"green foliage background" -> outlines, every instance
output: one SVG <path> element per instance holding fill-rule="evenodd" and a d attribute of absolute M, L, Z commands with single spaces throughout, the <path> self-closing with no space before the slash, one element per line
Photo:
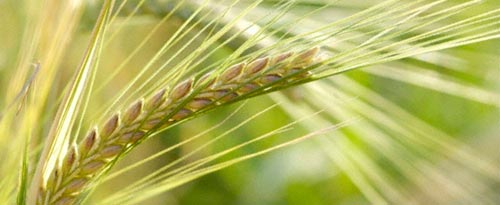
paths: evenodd
<path fill-rule="evenodd" d="M 500 156 L 498 149 L 500 142 L 500 99 L 495 99 L 489 104 L 447 93 L 445 84 L 429 85 L 433 89 L 426 88 L 428 82 L 424 78 L 438 75 L 459 80 L 464 87 L 471 85 L 500 95 L 500 38 L 445 50 L 388 63 L 359 69 L 342 74 L 397 105 L 421 120 L 449 135 L 484 157 L 485 162 L 495 167 L 500 166 Z M 332 138 L 334 142 L 337 135 L 333 133 L 326 136 L 319 136 L 296 145 L 235 165 L 205 176 L 147 200 L 144 204 L 239 204 L 243 205 L 260 204 L 343 204 L 370 204 L 368 200 L 350 176 L 340 169 L 319 146 L 322 142 L 319 138 Z M 210 112 L 166 131 L 142 144 L 118 164 L 113 170 L 118 170 L 206 130 L 222 121 L 240 106 L 244 106 L 224 124 L 200 139 L 101 185 L 92 195 L 89 203 L 94 203 L 111 194 L 120 191 L 123 187 L 170 162 L 191 152 L 205 143 L 276 103 L 280 105 L 258 116 L 220 141 L 187 158 L 186 163 L 215 153 L 238 143 L 244 142 L 296 120 L 281 104 L 283 99 L 295 106 L 309 107 L 314 111 L 321 111 L 328 108 L 311 105 L 311 86 L 338 81 L 338 75 L 302 86 L 290 88 L 280 93 L 257 97 Z M 108 76 L 138 45 L 160 19 L 157 6 L 163 1 L 148 1 L 130 21 L 123 20 L 138 1 L 130 1 L 115 25 L 125 24 L 123 28 L 103 52 L 97 82 L 106 80 Z M 412 193 L 419 202 L 454 204 L 458 202 L 466 204 L 471 201 L 461 201 L 460 192 L 454 192 L 445 180 L 436 184 L 417 186 L 410 181 L 408 176 L 380 153 L 383 148 L 372 144 L 353 130 L 364 128 L 350 127 L 341 130 L 353 144 L 356 150 L 367 154 L 373 162 L 382 168 L 400 187 L 393 187 Z M 438 146 L 434 151 L 417 146 L 397 148 L 410 150 L 420 158 L 406 158 L 408 164 L 418 164 L 423 160 L 430 163 L 436 172 L 455 180 L 473 195 L 470 199 L 485 199 L 489 202 L 500 201 L 500 187 L 499 178 L 492 180 L 478 173 L 461 172 L 462 168 L 452 163 Z M 28 6 L 13 0 L 0 1 L 0 95 L 7 92 L 21 46 L 26 17 L 23 8 Z M 154 34 L 152 39 L 115 79 L 96 94 L 89 105 L 89 110 L 102 110 L 100 106 L 109 102 L 109 97 L 123 88 L 148 61 L 154 53 L 179 27 L 185 19 L 177 17 L 168 21 Z M 52 87 L 54 93 L 61 93 L 81 59 L 100 6 L 99 1 L 87 1 L 88 4 L 64 55 L 61 72 L 57 73 L 60 87 Z M 307 126 L 300 123 L 292 131 L 278 135 L 237 151 L 220 159 L 221 162 L 260 150 L 308 133 Z M 339 1 L 334 7 L 339 13 L 332 13 L 332 19 L 344 18 L 379 2 L 375 1 Z M 421 76 L 416 76 L 416 83 L 408 83 L 406 78 L 397 80 L 370 73 L 387 67 L 403 70 L 420 67 Z M 494 0 L 485 2 L 459 14 L 466 17 L 500 8 L 500 1 Z M 225 46 L 212 55 L 200 67 L 206 66 L 225 58 L 234 50 Z M 298 13 L 323 6 L 329 1 L 305 1 L 294 8 Z M 348 103 L 356 101 L 368 102 L 366 93 L 351 93 L 348 97 L 338 96 L 339 101 Z M 46 119 L 41 120 L 42 127 L 34 134 L 42 136 L 47 132 L 52 113 L 47 113 Z M 437 200 L 424 194 L 426 189 L 432 192 L 445 192 L 448 187 L 450 196 Z M 398 141 L 398 134 L 390 131 L 383 124 L 375 125 Z M 87 117 L 82 125 L 85 130 L 98 120 Z M 480 185 L 468 186 L 469 180 L 479 178 Z M 403 125 L 420 129 L 419 125 L 407 124 L 412 122 L 398 121 Z M 326 114 L 318 114 L 331 119 L 332 124 L 341 121 Z M 0 103 L 4 107 L 8 105 L 10 98 L 5 97 Z M 263 7 L 272 5 L 278 1 L 265 1 Z M 175 46 L 179 46 L 193 37 L 194 33 Z M 172 65 L 181 60 L 182 56 L 173 61 Z M 375 116 L 369 121 L 378 121 Z M 472 91 L 464 90 L 465 95 Z M 196 50 L 196 43 L 191 48 Z M 161 58 L 168 59 L 168 54 Z M 312 20 L 320 21 L 319 17 Z M 309 120 L 314 123 L 316 118 Z"/>

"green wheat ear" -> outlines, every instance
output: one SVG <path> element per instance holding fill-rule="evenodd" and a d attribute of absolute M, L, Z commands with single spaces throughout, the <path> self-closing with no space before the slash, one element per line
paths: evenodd
<path fill-rule="evenodd" d="M 320 49 L 317 47 L 297 53 L 285 53 L 270 57 L 259 58 L 248 63 L 242 62 L 228 68 L 220 74 L 208 73 L 196 80 L 192 78 L 180 83 L 170 90 L 162 89 L 146 100 L 140 100 L 133 104 L 121 114 L 115 114 L 104 123 L 100 129 L 94 128 L 89 133 L 79 144 L 71 147 L 60 167 L 52 172 L 45 187 L 41 187 L 41 191 L 37 199 L 37 204 L 54 204 L 61 205 L 74 203 L 80 193 L 85 190 L 87 185 L 105 170 L 111 167 L 118 157 L 133 148 L 157 130 L 166 128 L 176 123 L 213 108 L 263 93 L 269 89 L 280 89 L 299 81 L 307 79 L 311 75 L 307 68 L 317 62 L 316 56 Z"/>

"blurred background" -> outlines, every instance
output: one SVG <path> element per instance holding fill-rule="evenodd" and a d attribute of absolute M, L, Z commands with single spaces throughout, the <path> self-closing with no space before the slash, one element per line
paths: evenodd
<path fill-rule="evenodd" d="M 169 129 L 150 139 L 126 156 L 112 171 L 119 170 L 185 140 L 202 134 L 199 138 L 104 183 L 92 194 L 88 203 L 93 204 L 125 188 L 134 182 L 184 156 L 178 167 L 263 135 L 291 123 L 291 129 L 239 149 L 217 159 L 214 163 L 223 162 L 268 148 L 334 124 L 355 119 L 361 119 L 345 127 L 237 164 L 199 178 L 153 197 L 140 204 L 229 204 L 249 205 L 254 204 L 342 204 L 494 204 L 500 202 L 500 150 L 500 38 L 469 45 L 419 55 L 404 59 L 354 70 L 300 86 L 226 106 Z M 166 21 L 161 21 L 178 1 L 146 1 L 136 10 L 139 0 L 126 2 L 111 29 L 119 30 L 102 52 L 96 88 L 88 109 L 100 112 L 113 96 L 130 82 L 158 50 L 183 24 L 192 8 L 186 7 Z M 13 69 L 19 59 L 26 27 L 27 12 L 32 6 L 12 0 L 0 0 L 0 92 L 7 92 Z M 79 63 L 100 7 L 100 1 L 83 1 L 85 8 L 67 43 L 56 79 L 61 86 L 52 88 L 54 93 L 61 92 Z M 300 1 L 288 12 L 297 16 L 322 7 L 325 7 L 307 19 L 320 23 L 343 19 L 383 1 L 317 1 Z M 494 0 L 477 5 L 449 19 L 471 16 L 500 8 L 500 1 Z M 236 49 L 230 45 L 218 49 L 199 65 L 200 69 L 228 56 Z M 193 38 L 201 38 L 196 35 L 200 28 L 196 27 L 161 57 L 165 62 L 179 48 Z M 274 9 L 279 1 L 264 1 L 254 15 Z M 126 69 L 108 78 L 139 45 L 140 51 L 125 64 Z M 91 117 L 81 125 L 84 131 L 99 120 Z M 190 53 L 188 49 L 170 62 L 172 66 Z M 41 136 L 47 132 L 50 116 L 38 132 Z M 149 35 L 153 35 L 143 47 L 139 44 Z M 443 6 L 457 4 L 464 1 L 448 1 Z M 196 39 L 188 46 L 194 49 L 199 43 Z M 47 32 L 45 38 L 59 38 Z M 250 3 L 242 0 L 242 6 Z M 58 25 L 54 22 L 47 27 Z"/>

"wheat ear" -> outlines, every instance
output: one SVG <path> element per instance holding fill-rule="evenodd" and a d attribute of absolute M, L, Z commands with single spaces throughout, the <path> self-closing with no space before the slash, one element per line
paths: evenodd
<path fill-rule="evenodd" d="M 120 155 L 134 147 L 156 130 L 170 126 L 175 123 L 221 105 L 236 101 L 248 96 L 253 96 L 260 93 L 264 93 L 267 88 L 279 89 L 295 82 L 309 78 L 311 73 L 306 68 L 315 63 L 319 48 L 313 48 L 297 53 L 286 53 L 271 57 L 260 58 L 248 63 L 241 63 L 231 66 L 219 75 L 212 73 L 207 74 L 199 78 L 196 82 L 192 78 L 179 84 L 169 91 L 162 89 L 147 100 L 139 100 L 128 108 L 122 115 L 116 114 L 107 120 L 99 130 L 94 127 L 78 146 L 74 145 L 69 150 L 60 166 L 52 171 L 45 187 L 41 187 L 40 194 L 37 198 L 37 204 L 55 204 L 59 205 L 72 204 L 77 200 L 77 196 L 84 190 L 89 183 L 105 170 L 111 167 L 113 163 Z"/>

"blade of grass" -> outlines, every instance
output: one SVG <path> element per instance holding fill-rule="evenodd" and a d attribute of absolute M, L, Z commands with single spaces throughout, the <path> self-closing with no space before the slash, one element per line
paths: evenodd
<path fill-rule="evenodd" d="M 106 0 L 98 20 L 87 50 L 80 67 L 73 80 L 72 87 L 67 94 L 62 105 L 59 110 L 53 125 L 49 134 L 47 140 L 37 165 L 28 196 L 27 200 L 29 204 L 36 204 L 40 189 L 44 187 L 45 181 L 52 170 L 57 167 L 57 161 L 65 152 L 69 140 L 71 129 L 77 115 L 76 111 L 77 111 L 85 90 L 85 85 L 88 84 L 88 80 L 93 69 L 93 65 L 98 55 L 99 47 L 100 44 L 104 35 L 104 30 L 114 2 L 114 0 Z"/>

